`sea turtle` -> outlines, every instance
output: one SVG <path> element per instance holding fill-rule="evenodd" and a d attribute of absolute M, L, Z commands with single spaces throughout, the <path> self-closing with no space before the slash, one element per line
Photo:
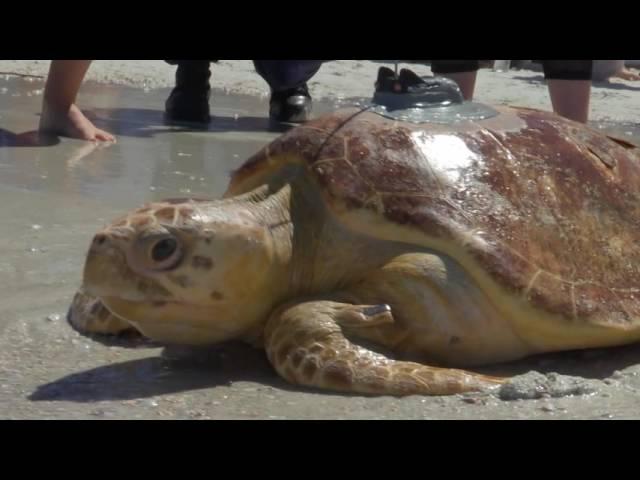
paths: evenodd
<path fill-rule="evenodd" d="M 172 344 L 211 344 L 239 338 L 264 348 L 271 364 L 290 383 L 338 391 L 393 395 L 458 393 L 497 386 L 504 380 L 466 370 L 476 366 L 508 361 L 544 352 L 628 344 L 640 340 L 640 149 L 631 143 L 544 111 L 496 106 L 497 116 L 480 120 L 440 123 L 404 122 L 362 109 L 345 109 L 319 117 L 278 137 L 235 171 L 223 199 L 182 199 L 147 204 L 101 230 L 92 241 L 85 264 L 83 285 L 69 311 L 70 323 L 83 332 L 114 333 L 134 328 L 151 339 Z"/>

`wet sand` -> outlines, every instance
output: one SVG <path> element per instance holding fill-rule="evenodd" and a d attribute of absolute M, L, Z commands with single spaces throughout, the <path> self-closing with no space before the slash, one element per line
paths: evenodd
<path fill-rule="evenodd" d="M 426 419 L 531 418 L 640 418 L 640 346 L 549 355 L 485 371 L 523 376 L 516 392 L 502 397 L 478 394 L 447 397 L 372 398 L 331 394 L 290 386 L 276 376 L 261 351 L 236 343 L 209 349 L 165 352 L 157 346 L 124 341 L 106 345 L 78 335 L 65 323 L 65 312 L 79 282 L 86 249 L 94 232 L 112 218 L 148 200 L 187 195 L 219 196 L 227 185 L 228 173 L 277 134 L 267 131 L 267 97 L 214 91 L 213 124 L 205 131 L 162 125 L 162 106 L 170 84 L 143 88 L 133 82 L 87 83 L 80 99 L 98 125 L 118 135 L 118 144 L 98 147 L 81 141 L 51 137 L 41 146 L 29 146 L 29 131 L 35 128 L 41 100 L 42 80 L 10 76 L 0 80 L 0 197 L 3 207 L 0 211 L 0 342 L 0 418 L 149 418 L 250 418 L 271 419 L 296 418 L 396 418 Z M 623 89 L 602 87 L 601 98 L 594 96 L 594 110 L 601 126 L 640 140 L 640 98 L 630 84 Z M 494 79 L 507 85 L 501 92 L 538 90 L 547 88 L 513 78 Z M 349 96 L 368 95 L 373 75 L 362 85 L 350 85 Z M 318 112 L 330 110 L 341 101 L 318 101 Z M 540 380 L 552 385 L 540 391 Z M 541 379 L 532 372 L 549 374 Z"/>

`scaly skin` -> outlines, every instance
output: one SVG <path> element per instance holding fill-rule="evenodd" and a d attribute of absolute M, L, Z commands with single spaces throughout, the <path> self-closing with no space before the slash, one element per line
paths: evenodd
<path fill-rule="evenodd" d="M 460 370 L 434 367 L 413 362 L 394 360 L 355 344 L 345 337 L 344 330 L 356 331 L 394 322 L 390 309 L 387 305 L 366 306 L 319 300 L 290 305 L 277 310 L 271 317 L 265 330 L 265 348 L 270 361 L 280 375 L 291 383 L 337 391 L 382 395 L 447 395 L 493 388 L 501 384 L 504 380 Z"/>

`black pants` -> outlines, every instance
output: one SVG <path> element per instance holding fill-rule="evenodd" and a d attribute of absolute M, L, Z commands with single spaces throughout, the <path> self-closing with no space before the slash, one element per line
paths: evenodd
<path fill-rule="evenodd" d="M 593 60 L 542 60 L 537 61 L 543 65 L 544 74 L 546 79 L 583 80 L 591 80 L 593 64 Z M 432 60 L 431 64 L 432 72 L 436 74 L 444 75 L 452 73 L 457 73 L 475 71 L 479 69 L 479 60 Z"/>
<path fill-rule="evenodd" d="M 322 60 L 253 60 L 256 71 L 268 84 L 272 91 L 280 91 L 301 86 L 310 80 L 317 72 L 320 68 L 323 62 Z M 191 66 L 201 61 L 165 60 L 170 64 L 175 65 L 189 62 Z M 203 65 L 209 62 L 217 62 L 217 60 L 202 60 Z"/>

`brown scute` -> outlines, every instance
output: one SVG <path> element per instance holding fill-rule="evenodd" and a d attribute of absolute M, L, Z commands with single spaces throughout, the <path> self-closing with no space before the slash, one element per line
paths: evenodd
<path fill-rule="evenodd" d="M 430 234 L 442 238 L 449 239 L 454 235 L 451 226 L 464 219 L 464 213 L 452 208 L 451 204 L 439 198 L 423 197 L 418 197 L 406 195 L 385 195 L 382 199 L 385 215 L 389 219 L 395 223 L 403 225 L 411 225 L 420 224 L 421 228 Z"/>
<path fill-rule="evenodd" d="M 640 150 L 621 146 L 588 127 L 581 127 L 550 114 L 531 110 L 518 112 L 528 127 L 520 131 L 491 131 L 461 132 L 456 135 L 479 159 L 479 163 L 459 172 L 459 182 L 446 182 L 447 176 L 429 174 L 428 170 L 391 174 L 382 166 L 395 163 L 384 156 L 380 162 L 368 161 L 366 178 L 374 182 L 377 174 L 385 186 L 376 183 L 380 191 L 392 191 L 395 178 L 409 179 L 415 187 L 408 185 L 405 179 L 397 190 L 423 187 L 423 196 L 384 195 L 385 213 L 390 220 L 419 228 L 430 235 L 459 242 L 459 232 L 474 232 L 483 246 L 467 246 L 469 251 L 496 280 L 515 295 L 526 296 L 534 306 L 569 317 L 601 322 L 614 317 L 631 318 L 623 312 L 638 310 L 639 298 L 617 292 L 640 284 L 640 253 L 634 240 L 640 237 Z M 616 252 L 609 251 L 607 247 L 613 237 L 620 245 Z M 446 159 L 438 159 L 431 164 L 435 174 Z"/>
<path fill-rule="evenodd" d="M 326 135 L 332 135 L 338 133 L 342 133 L 348 126 L 359 123 L 364 117 L 365 119 L 371 114 L 363 114 L 361 109 L 352 108 L 342 110 L 334 114 L 321 117 L 311 122 L 306 123 L 303 128 L 315 129 L 322 132 Z"/>
<path fill-rule="evenodd" d="M 175 214 L 175 208 L 173 207 L 164 207 L 162 208 L 161 208 L 155 212 L 155 217 L 160 221 L 168 221 L 172 222 L 174 220 Z"/>
<path fill-rule="evenodd" d="M 153 222 L 153 218 L 148 216 L 149 215 L 136 215 L 131 218 L 130 223 L 131 227 L 138 228 L 151 224 Z"/>
<path fill-rule="evenodd" d="M 615 309 L 620 313 L 637 306 L 637 301 L 630 298 L 622 300 L 615 290 L 632 288 L 640 280 L 639 253 L 634 254 L 634 238 L 640 238 L 639 218 L 640 214 L 640 174 L 639 151 L 623 147 L 588 127 L 581 127 L 552 115 L 534 111 L 524 111 L 519 114 L 530 128 L 518 133 L 498 133 L 502 145 L 483 139 L 481 135 L 467 138 L 466 143 L 474 146 L 481 155 L 488 172 L 481 183 L 476 176 L 476 193 L 484 186 L 485 200 L 494 210 L 499 201 L 502 215 L 480 214 L 460 223 L 464 227 L 485 231 L 495 249 L 473 252 L 489 272 L 506 287 L 525 293 L 534 305 L 568 317 L 598 320 L 609 317 Z M 489 213 L 473 201 L 473 183 L 466 182 L 464 195 L 457 195 L 464 210 Z M 614 236 L 625 246 L 611 253 L 605 248 Z M 449 189 L 459 189 L 458 185 L 450 185 Z"/>
<path fill-rule="evenodd" d="M 364 181 L 371 185 L 375 186 L 376 191 L 390 193 L 412 193 L 417 194 L 432 193 L 438 190 L 438 182 L 428 176 L 428 169 L 425 174 L 415 175 L 421 171 L 420 165 L 424 164 L 421 158 L 421 153 L 416 148 L 407 131 L 397 131 L 396 136 L 404 138 L 402 142 L 398 141 L 397 147 L 393 149 L 387 148 L 378 139 L 386 136 L 389 129 L 371 126 L 371 137 L 364 137 L 353 134 L 348 137 L 348 154 L 350 163 L 355 167 Z M 385 163 L 371 162 L 370 158 L 385 157 Z"/>
<path fill-rule="evenodd" d="M 411 150 L 413 143 L 407 130 L 394 128 L 390 125 L 385 125 L 384 127 L 380 128 L 378 133 L 380 140 L 380 148 L 388 150 L 399 151 L 404 151 Z"/>
<path fill-rule="evenodd" d="M 194 269 L 210 270 L 213 266 L 213 262 L 212 258 L 196 255 L 192 259 L 192 265 Z"/>
<path fill-rule="evenodd" d="M 365 183 L 362 182 L 357 173 L 352 167 L 343 160 L 337 160 L 330 162 L 322 162 L 312 168 L 319 184 L 324 190 L 330 200 L 341 200 L 350 208 L 359 208 L 364 206 L 369 198 L 375 195 L 375 190 Z"/>
<path fill-rule="evenodd" d="M 344 158 L 344 143 L 340 127 L 358 110 L 348 110 L 329 116 L 325 116 L 307 124 L 296 127 L 286 133 L 248 159 L 240 168 L 233 172 L 231 182 L 227 194 L 235 194 L 250 190 L 243 185 L 248 184 L 255 188 L 255 182 L 264 174 L 274 169 L 292 155 L 312 163 L 317 159 L 338 158 Z"/>
<path fill-rule="evenodd" d="M 287 157 L 308 165 L 308 174 L 323 192 L 329 206 L 339 218 L 344 209 L 374 208 L 390 222 L 423 232 L 426 238 L 438 238 L 465 250 L 501 287 L 536 307 L 577 321 L 606 323 L 612 319 L 640 323 L 640 248 L 640 149 L 630 143 L 606 137 L 602 132 L 552 114 L 532 109 L 497 107 L 500 116 L 489 119 L 452 125 L 402 123 L 369 112 L 359 113 L 354 109 L 320 117 L 286 133 L 250 160 L 233 177 L 237 192 L 276 173 Z"/>

